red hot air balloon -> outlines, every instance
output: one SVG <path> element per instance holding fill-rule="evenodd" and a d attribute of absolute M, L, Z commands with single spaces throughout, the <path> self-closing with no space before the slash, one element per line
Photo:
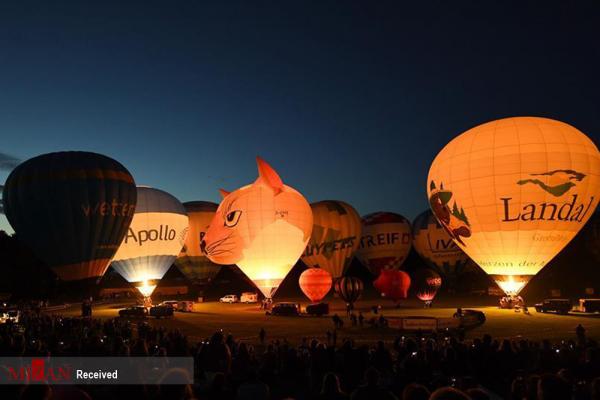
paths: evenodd
<path fill-rule="evenodd" d="M 406 272 L 398 270 L 381 270 L 379 277 L 373 282 L 374 287 L 380 292 L 382 296 L 389 298 L 395 302 L 397 302 L 402 299 L 406 299 L 408 295 L 408 290 L 410 286 L 411 282 L 410 276 Z"/>
<path fill-rule="evenodd" d="M 303 293 L 314 303 L 321 301 L 328 293 L 332 286 L 332 277 L 330 273 L 320 268 L 309 268 L 302 273 L 299 278 L 299 285 Z"/>
<path fill-rule="evenodd" d="M 417 298 L 425 302 L 426 306 L 430 306 L 438 291 L 442 284 L 442 279 L 440 275 L 432 269 L 426 268 L 421 268 L 414 272 L 413 277 L 413 282 L 414 288 Z"/>

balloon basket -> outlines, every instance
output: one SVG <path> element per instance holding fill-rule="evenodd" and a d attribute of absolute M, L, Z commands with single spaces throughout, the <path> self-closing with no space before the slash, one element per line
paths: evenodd
<path fill-rule="evenodd" d="M 517 295 L 506 295 L 508 296 L 501 297 L 499 300 L 499 307 L 503 309 L 509 309 L 520 310 L 525 304 L 525 303 L 522 297 Z"/>
<path fill-rule="evenodd" d="M 151 297 L 148 296 L 143 298 L 143 306 L 147 308 L 151 308 L 153 305 Z"/>

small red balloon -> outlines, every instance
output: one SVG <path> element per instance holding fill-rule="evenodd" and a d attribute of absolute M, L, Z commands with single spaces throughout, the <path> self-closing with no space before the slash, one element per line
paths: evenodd
<path fill-rule="evenodd" d="M 320 268 L 309 268 L 302 273 L 299 278 L 299 285 L 304 294 L 313 302 L 318 302 L 324 298 L 332 287 L 332 277 L 330 273 Z"/>
<path fill-rule="evenodd" d="M 410 276 L 406 272 L 398 270 L 381 270 L 379 277 L 373 282 L 374 287 L 380 292 L 382 296 L 389 298 L 396 302 L 402 299 L 406 299 L 408 296 L 408 292 L 411 282 Z"/>

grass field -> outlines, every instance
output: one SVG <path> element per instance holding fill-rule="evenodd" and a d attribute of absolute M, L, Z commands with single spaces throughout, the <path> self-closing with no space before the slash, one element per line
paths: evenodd
<path fill-rule="evenodd" d="M 330 317 L 284 317 L 268 316 L 255 304 L 224 304 L 216 302 L 195 303 L 193 313 L 175 313 L 174 318 L 162 319 L 147 318 L 148 323 L 154 326 L 163 326 L 167 328 L 178 328 L 194 341 L 202 340 L 221 328 L 224 333 L 231 333 L 236 337 L 253 342 L 257 340 L 260 327 L 266 330 L 268 339 L 285 338 L 295 343 L 303 337 L 315 337 L 324 338 L 327 330 L 333 330 L 333 324 Z M 467 332 L 467 337 L 477 337 L 487 333 L 495 337 L 518 339 L 518 338 L 559 340 L 573 338 L 576 325 L 581 324 L 585 327 L 589 337 L 600 339 L 600 315 L 560 315 L 536 313 L 532 306 L 530 315 L 502 309 L 488 305 L 478 305 L 472 303 L 463 307 L 483 311 L 488 319 L 485 324 Z M 349 319 L 345 317 L 344 303 L 333 298 L 330 302 L 331 313 L 337 313 L 344 318 L 345 326 L 338 334 L 338 339 L 350 337 L 359 342 L 371 342 L 377 340 L 392 341 L 400 332 L 392 328 L 351 327 Z M 442 301 L 439 307 L 428 309 L 421 308 L 417 302 L 409 302 L 400 309 L 380 302 L 383 306 L 382 314 L 387 317 L 402 316 L 418 316 L 451 317 L 457 308 L 453 301 Z M 118 311 L 125 304 L 104 304 L 94 307 L 93 317 L 98 318 L 112 318 L 118 316 Z M 357 310 L 361 310 L 367 319 L 371 317 L 370 306 L 376 304 L 375 299 L 357 302 Z M 80 309 L 74 306 L 64 311 L 59 312 L 64 315 L 80 315 Z"/>

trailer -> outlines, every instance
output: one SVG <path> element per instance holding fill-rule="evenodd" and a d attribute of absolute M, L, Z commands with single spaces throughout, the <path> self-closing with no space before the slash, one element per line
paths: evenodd
<path fill-rule="evenodd" d="M 600 312 L 600 298 L 582 298 L 580 299 L 579 300 L 579 306 L 578 308 L 580 312 L 587 313 L 596 313 Z"/>

